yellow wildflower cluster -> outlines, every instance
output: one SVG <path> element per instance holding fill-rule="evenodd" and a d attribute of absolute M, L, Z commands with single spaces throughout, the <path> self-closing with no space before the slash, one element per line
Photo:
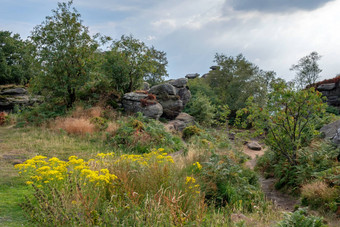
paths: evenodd
<path fill-rule="evenodd" d="M 19 174 L 23 172 L 30 177 L 30 181 L 25 182 L 29 185 L 35 183 L 41 188 L 41 184 L 48 184 L 57 183 L 66 179 L 68 175 L 72 176 L 72 174 L 77 177 L 78 175 L 83 176 L 84 186 L 87 182 L 95 183 L 96 186 L 108 184 L 113 182 L 118 177 L 113 174 L 110 174 L 108 169 L 101 169 L 100 171 L 96 171 L 90 170 L 88 163 L 83 160 L 75 156 L 70 156 L 67 162 L 57 159 L 59 158 L 54 157 L 45 162 L 47 157 L 43 156 L 37 156 L 35 157 L 15 166 L 15 167 L 20 170 Z"/>
<path fill-rule="evenodd" d="M 102 185 L 106 185 L 111 183 L 118 178 L 116 175 L 112 174 L 110 174 L 108 169 L 102 169 L 99 171 L 95 171 L 88 169 L 84 169 L 82 170 L 81 171 L 81 175 L 84 176 L 86 176 L 84 177 L 90 181 L 88 182 L 95 183 L 97 187 L 98 186 Z M 83 184 L 86 185 L 86 183 Z"/>
<path fill-rule="evenodd" d="M 114 152 L 110 152 L 112 153 L 99 153 L 95 156 L 100 158 L 113 157 L 114 156 Z"/>
<path fill-rule="evenodd" d="M 187 175 L 186 180 L 186 185 L 188 186 L 189 190 L 195 189 L 195 191 L 198 195 L 200 193 L 199 188 L 200 185 L 198 184 L 196 184 L 196 179 L 193 177 L 188 177 Z"/>
<path fill-rule="evenodd" d="M 202 168 L 202 165 L 198 162 L 194 163 L 193 166 L 194 166 L 199 170 L 203 169 Z"/>
<path fill-rule="evenodd" d="M 166 153 L 161 153 L 165 150 L 163 148 L 159 148 L 159 149 L 155 150 L 157 149 L 152 150 L 150 153 L 146 153 L 141 155 L 131 155 L 125 154 L 120 156 L 120 158 L 114 163 L 124 162 L 133 163 L 137 163 L 143 166 L 149 166 L 149 164 L 154 162 L 161 163 L 174 163 L 173 158 Z"/>

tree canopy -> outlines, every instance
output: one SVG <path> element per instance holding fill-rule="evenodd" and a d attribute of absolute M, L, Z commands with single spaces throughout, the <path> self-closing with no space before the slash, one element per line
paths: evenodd
<path fill-rule="evenodd" d="M 32 72 L 30 67 L 32 60 L 30 53 L 32 46 L 28 41 L 24 41 L 20 38 L 19 34 L 13 34 L 8 31 L 0 31 L 0 84 L 9 84 L 7 83 L 23 84 L 27 83 L 32 76 Z"/>
<path fill-rule="evenodd" d="M 58 3 L 58 8 L 52 11 L 54 16 L 47 16 L 45 21 L 42 24 L 35 27 L 32 33 L 31 39 L 36 47 L 35 58 L 38 64 L 39 72 L 34 80 L 33 87 L 44 95 L 51 101 L 62 104 L 66 104 L 70 108 L 76 100 L 78 90 L 88 80 L 91 67 L 93 53 L 94 53 L 98 46 L 97 42 L 89 35 L 88 28 L 83 25 L 78 12 L 72 7 L 72 1 L 66 3 Z"/>
<path fill-rule="evenodd" d="M 321 58 L 321 57 L 317 52 L 313 52 L 308 55 L 300 59 L 297 64 L 292 65 L 291 69 L 289 70 L 296 71 L 295 83 L 298 89 L 303 89 L 308 86 L 313 84 L 318 80 L 320 76 L 319 75 L 322 71 L 319 67 L 318 62 Z"/>
<path fill-rule="evenodd" d="M 134 38 L 132 35 L 126 36 L 123 35 L 120 40 L 113 42 L 111 50 L 105 53 L 105 61 L 102 66 L 105 74 L 118 91 L 126 93 L 126 92 L 130 92 L 140 87 L 143 80 L 150 82 L 152 84 L 158 83 L 163 81 L 164 77 L 168 76 L 166 69 L 167 61 L 165 52 L 159 51 L 152 47 L 147 47 L 144 42 Z"/>

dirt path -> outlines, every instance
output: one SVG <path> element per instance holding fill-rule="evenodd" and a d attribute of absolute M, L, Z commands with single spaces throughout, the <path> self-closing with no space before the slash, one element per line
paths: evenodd
<path fill-rule="evenodd" d="M 273 202 L 279 209 L 287 211 L 293 211 L 295 206 L 298 202 L 296 199 L 289 195 L 276 190 L 274 186 L 275 182 L 275 178 L 271 178 L 265 179 L 264 177 L 260 176 L 259 180 L 261 185 L 261 187 L 267 198 L 268 199 L 272 200 Z M 243 152 L 251 157 L 251 160 L 247 161 L 246 164 L 249 168 L 254 169 L 254 168 L 256 164 L 256 159 L 264 154 L 265 150 L 266 149 L 263 149 L 259 151 L 255 151 L 250 149 L 245 145 L 244 144 L 243 151 Z"/>

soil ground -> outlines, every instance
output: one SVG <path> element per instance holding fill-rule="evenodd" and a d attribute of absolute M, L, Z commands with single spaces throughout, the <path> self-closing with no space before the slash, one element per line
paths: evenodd
<path fill-rule="evenodd" d="M 272 200 L 275 205 L 280 209 L 286 211 L 293 211 L 296 204 L 298 204 L 298 200 L 287 194 L 285 194 L 275 189 L 274 185 L 275 183 L 275 178 L 271 178 L 265 179 L 262 175 L 259 179 L 262 189 L 268 199 Z M 247 160 L 246 164 L 249 168 L 254 169 L 256 162 L 257 158 L 263 155 L 265 151 L 264 147 L 259 151 L 255 151 L 248 148 L 246 144 L 243 147 L 243 152 L 252 158 L 248 162 Z"/>

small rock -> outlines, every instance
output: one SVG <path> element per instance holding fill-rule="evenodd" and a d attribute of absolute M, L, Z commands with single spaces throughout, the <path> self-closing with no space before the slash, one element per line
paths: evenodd
<path fill-rule="evenodd" d="M 195 78 L 199 77 L 200 74 L 196 73 L 194 74 L 187 74 L 185 77 L 189 79 L 195 79 Z"/>
<path fill-rule="evenodd" d="M 247 146 L 249 149 L 258 151 L 262 149 L 261 145 L 259 145 L 256 141 L 252 141 L 248 143 L 247 142 Z"/>

